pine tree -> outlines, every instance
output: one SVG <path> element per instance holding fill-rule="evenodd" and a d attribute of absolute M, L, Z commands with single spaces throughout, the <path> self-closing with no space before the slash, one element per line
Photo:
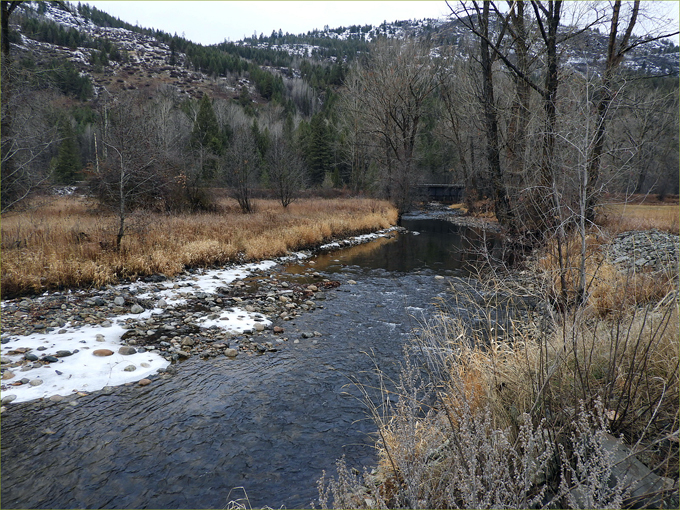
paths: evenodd
<path fill-rule="evenodd" d="M 202 178 L 209 179 L 215 177 L 217 170 L 217 164 L 218 158 L 223 152 L 223 141 L 216 116 L 210 98 L 204 94 L 199 104 L 199 110 L 193 128 L 190 141 L 191 148 L 197 152 L 201 160 Z"/>
<path fill-rule="evenodd" d="M 54 170 L 55 181 L 62 184 L 72 184 L 80 179 L 81 164 L 78 146 L 74 132 L 70 122 L 65 119 L 60 130 L 63 140 L 59 148 L 56 164 Z"/>
<path fill-rule="evenodd" d="M 319 112 L 312 117 L 309 130 L 308 135 L 303 143 L 306 162 L 309 169 L 312 183 L 318 185 L 322 183 L 326 174 L 332 171 L 332 164 L 333 162 L 331 133 L 326 123 L 326 119 Z"/>

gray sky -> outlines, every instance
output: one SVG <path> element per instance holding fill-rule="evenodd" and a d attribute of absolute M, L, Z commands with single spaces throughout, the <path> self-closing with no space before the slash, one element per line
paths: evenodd
<path fill-rule="evenodd" d="M 84 1 L 128 23 L 162 30 L 171 34 L 183 35 L 188 39 L 201 44 L 217 44 L 227 39 L 234 41 L 260 33 L 269 36 L 273 30 L 298 34 L 327 26 L 334 28 L 341 26 L 373 24 L 378 25 L 384 21 L 431 18 L 439 18 L 450 12 L 444 0 L 431 1 L 411 0 L 372 1 L 360 0 L 328 1 L 193 1 L 158 0 L 150 1 Z M 642 4 L 651 7 L 653 13 L 672 18 L 677 30 L 680 1 L 648 2 Z M 643 18 L 638 20 L 638 32 L 658 29 L 657 20 L 650 21 Z M 604 6 L 609 2 L 602 1 L 595 3 Z M 586 2 L 578 2 L 574 5 L 586 6 Z"/>
<path fill-rule="evenodd" d="M 273 30 L 299 34 L 327 25 L 331 28 L 342 26 L 371 24 L 377 25 L 385 21 L 442 17 L 449 11 L 444 0 L 432 1 L 409 0 L 391 1 L 178 1 L 89 1 L 83 1 L 132 24 L 159 29 L 172 34 L 184 34 L 187 39 L 204 44 L 215 44 L 228 39 L 233 41 L 252 36 L 255 31 L 270 36 Z"/>

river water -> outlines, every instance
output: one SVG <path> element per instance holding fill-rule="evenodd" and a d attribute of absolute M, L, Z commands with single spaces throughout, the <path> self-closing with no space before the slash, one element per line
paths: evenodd
<path fill-rule="evenodd" d="M 368 418 L 358 390 L 349 380 L 355 378 L 370 387 L 375 382 L 374 365 L 396 378 L 404 344 L 419 320 L 433 312 L 433 301 L 451 289 L 449 283 L 436 275 L 465 276 L 470 248 L 476 245 L 473 232 L 443 221 L 404 218 L 403 226 L 420 234 L 410 233 L 314 257 L 314 269 L 343 284 L 329 293 L 323 307 L 283 324 L 290 339 L 278 353 L 203 360 L 192 358 L 177 365 L 177 371 L 145 387 L 123 386 L 78 398 L 76 406 L 48 401 L 16 404 L 2 416 L 2 508 L 221 508 L 247 494 L 249 506 L 289 508 L 310 507 L 317 497 L 316 481 L 324 470 L 333 473 L 335 461 L 344 455 L 348 465 L 358 467 L 375 465 L 374 425 Z M 291 279 L 302 278 L 300 265 L 285 267 Z M 322 335 L 302 340 L 300 332 L 317 331 Z"/>

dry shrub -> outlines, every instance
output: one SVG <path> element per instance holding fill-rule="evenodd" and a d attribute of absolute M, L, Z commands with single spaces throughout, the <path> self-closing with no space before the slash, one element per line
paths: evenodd
<path fill-rule="evenodd" d="M 652 273 L 648 271 L 630 271 L 615 267 L 604 255 L 607 245 L 605 235 L 591 233 L 586 236 L 585 263 L 582 271 L 581 239 L 575 233 L 566 237 L 559 246 L 555 238 L 546 243 L 537 261 L 537 270 L 545 275 L 549 283 L 547 291 L 554 301 L 558 302 L 565 295 L 564 302 L 571 304 L 578 304 L 581 278 L 585 277 L 583 283 L 589 309 L 601 317 L 620 312 L 634 306 L 657 302 L 677 286 L 677 268 L 671 267 Z"/>
<path fill-rule="evenodd" d="M 378 429 L 379 465 L 374 473 L 350 472 L 344 464 L 338 464 L 338 479 L 325 477 L 319 483 L 321 506 L 340 508 L 525 508 L 541 506 L 572 508 L 621 508 L 634 482 L 614 475 L 612 453 L 608 448 L 610 433 L 622 434 L 628 444 L 636 445 L 636 455 L 659 474 L 678 480 L 678 315 L 677 292 L 672 292 L 659 301 L 601 318 L 578 306 L 568 315 L 539 316 L 519 313 L 509 318 L 503 327 L 480 304 L 498 306 L 503 300 L 521 302 L 527 297 L 516 289 L 514 295 L 493 299 L 488 294 L 512 291 L 500 282 L 489 282 L 487 286 L 455 290 L 458 296 L 453 305 L 440 304 L 441 314 L 421 327 L 408 350 L 401 378 L 394 391 L 399 394 L 399 403 L 386 405 L 384 384 L 380 401 L 369 408 Z M 478 315 L 461 319 L 457 311 L 467 302 L 466 310 L 478 310 Z M 677 482 L 670 501 L 665 495 L 665 502 L 677 500 Z M 480 328 L 478 321 L 491 322 Z"/>

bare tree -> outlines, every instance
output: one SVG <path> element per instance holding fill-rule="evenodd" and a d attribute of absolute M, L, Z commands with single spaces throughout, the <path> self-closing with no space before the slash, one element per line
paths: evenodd
<path fill-rule="evenodd" d="M 410 208 L 414 197 L 414 185 L 419 180 L 416 168 L 416 147 L 426 100 L 436 89 L 436 60 L 431 58 L 429 47 L 413 40 L 380 40 L 363 66 L 354 69 L 354 76 L 348 80 L 348 94 L 357 98 L 354 108 L 371 140 L 383 173 L 384 193 L 402 213 Z"/>
<path fill-rule="evenodd" d="M 305 184 L 306 171 L 301 157 L 296 152 L 289 141 L 285 139 L 281 133 L 273 133 L 272 141 L 267 154 L 267 159 L 269 170 L 269 179 L 284 209 L 297 198 L 300 191 L 304 188 Z"/>
<path fill-rule="evenodd" d="M 163 194 L 164 182 L 157 169 L 158 151 L 149 134 L 151 126 L 148 107 L 141 95 L 127 93 L 116 98 L 111 105 L 102 105 L 100 110 L 102 119 L 108 126 L 102 142 L 108 149 L 108 157 L 101 175 L 97 175 L 93 180 L 93 186 L 99 197 L 118 211 L 119 226 L 116 238 L 116 248 L 120 249 L 126 229 L 125 222 L 131 208 L 150 205 Z"/>
<path fill-rule="evenodd" d="M 599 194 L 596 188 L 600 174 L 601 160 L 604 149 L 610 107 L 618 88 L 615 83 L 615 74 L 626 54 L 640 45 L 678 34 L 678 30 L 660 31 L 655 31 L 642 36 L 634 36 L 633 31 L 640 15 L 640 1 L 636 0 L 629 6 L 622 4 L 621 0 L 615 0 L 612 5 L 612 12 L 608 22 L 609 32 L 606 61 L 601 83 L 593 97 L 592 108 L 597 121 L 597 130 L 595 139 L 589 154 L 588 163 L 586 216 L 588 221 L 593 222 L 595 218 L 595 207 L 598 201 Z"/>
<path fill-rule="evenodd" d="M 254 212 L 252 201 L 252 191 L 257 181 L 259 166 L 259 157 L 251 129 L 245 126 L 237 126 L 234 131 L 232 143 L 226 154 L 224 161 L 224 175 L 226 183 L 231 187 L 232 195 L 238 202 L 243 213 L 250 213 Z"/>

